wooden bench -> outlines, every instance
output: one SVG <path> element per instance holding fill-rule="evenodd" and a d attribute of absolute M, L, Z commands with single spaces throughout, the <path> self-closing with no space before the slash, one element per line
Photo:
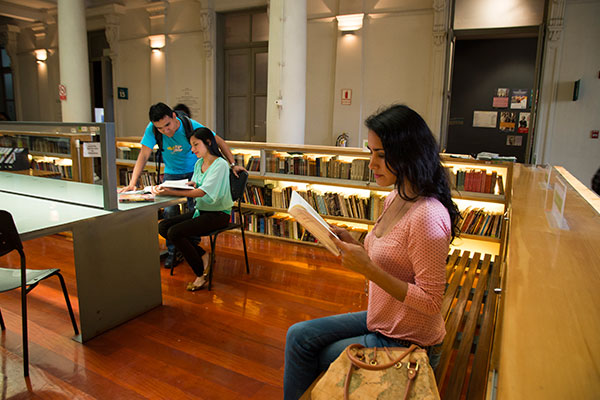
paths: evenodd
<path fill-rule="evenodd" d="M 442 313 L 446 322 L 446 336 L 442 345 L 441 360 L 435 371 L 436 378 L 441 397 L 446 400 L 463 398 L 472 399 L 484 399 L 486 395 L 492 344 L 496 319 L 498 299 L 494 289 L 499 286 L 500 265 L 499 258 L 486 254 L 464 252 L 461 257 L 459 250 L 455 250 L 448 258 L 446 269 L 447 286 L 442 305 Z"/>

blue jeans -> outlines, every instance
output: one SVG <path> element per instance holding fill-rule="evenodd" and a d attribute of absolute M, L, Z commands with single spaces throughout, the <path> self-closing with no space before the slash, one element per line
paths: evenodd
<path fill-rule="evenodd" d="M 178 180 L 185 179 L 192 180 L 193 172 L 182 174 L 163 174 L 163 181 L 168 180 Z M 180 205 L 172 205 L 164 208 L 164 218 L 170 218 L 176 216 L 180 214 Z M 166 243 L 169 254 L 174 254 L 176 249 L 175 250 L 175 245 L 168 240 L 166 240 Z M 187 197 L 187 207 L 188 211 L 194 210 L 194 198 Z"/>
<path fill-rule="evenodd" d="M 406 345 L 376 332 L 372 332 L 367 329 L 367 311 L 336 315 L 302 322 L 292 325 L 287 332 L 285 351 L 284 386 L 284 400 L 295 400 L 299 398 L 319 375 L 339 356 L 348 345 L 358 343 L 366 347 L 400 347 Z M 432 367 L 436 367 L 440 359 L 441 345 L 436 345 L 428 348 L 428 354 Z"/>

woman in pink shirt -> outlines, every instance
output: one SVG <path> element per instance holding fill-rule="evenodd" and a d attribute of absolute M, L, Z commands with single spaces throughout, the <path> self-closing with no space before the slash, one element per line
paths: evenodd
<path fill-rule="evenodd" d="M 286 400 L 299 398 L 310 385 L 349 344 L 359 343 L 367 347 L 407 347 L 414 343 L 428 350 L 431 365 L 437 365 L 445 328 L 440 308 L 445 288 L 445 264 L 451 240 L 458 234 L 457 223 L 461 215 L 452 200 L 447 175 L 440 161 L 438 144 L 424 121 L 414 110 L 402 105 L 394 105 L 369 117 L 365 122 L 368 129 L 368 146 L 371 154 L 369 166 L 379 187 L 394 185 L 395 189 L 386 198 L 383 212 L 366 238 L 364 246 L 353 239 L 345 229 L 332 227 L 339 238 L 336 243 L 341 252 L 342 265 L 365 276 L 369 281 L 369 299 L 367 311 L 338 315 L 296 323 L 288 330 L 285 351 L 284 396 Z"/>

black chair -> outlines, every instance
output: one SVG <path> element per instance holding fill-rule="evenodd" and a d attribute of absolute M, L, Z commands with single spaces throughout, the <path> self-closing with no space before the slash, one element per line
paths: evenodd
<path fill-rule="evenodd" d="M 232 209 L 232 217 L 236 212 L 238 215 L 237 222 L 230 222 L 226 227 L 210 232 L 203 236 L 209 236 L 210 242 L 210 248 L 209 265 L 205 267 L 205 275 L 208 269 L 208 290 L 211 291 L 213 269 L 215 262 L 215 253 L 216 241 L 219 234 L 226 231 L 240 228 L 241 231 L 245 260 L 247 274 L 249 274 L 249 267 L 247 251 L 244 231 L 245 223 L 245 218 L 241 208 L 241 203 L 248 179 L 248 174 L 245 170 L 238 173 L 239 177 L 236 177 L 232 170 L 230 172 L 230 183 L 232 200 L 234 201 L 234 205 Z M 198 236 L 191 239 L 200 241 L 202 237 Z M 174 266 L 172 266 L 170 273 L 172 276 Z"/>
<path fill-rule="evenodd" d="M 15 250 L 19 252 L 21 262 L 20 273 L 16 273 L 17 269 L 9 268 L 0 268 L 0 292 L 4 292 L 15 289 L 21 288 L 22 322 L 23 355 L 24 371 L 24 376 L 29 376 L 28 343 L 27 316 L 27 294 L 36 287 L 39 282 L 47 278 L 55 275 L 59 278 L 66 303 L 74 330 L 76 335 L 80 334 L 78 328 L 68 295 L 67 289 L 63 278 L 59 269 L 52 269 L 36 270 L 26 269 L 26 262 L 25 255 L 22 244 L 11 214 L 4 210 L 0 210 L 0 256 L 3 256 Z M 3 331 L 6 328 L 0 311 L 0 326 Z"/>

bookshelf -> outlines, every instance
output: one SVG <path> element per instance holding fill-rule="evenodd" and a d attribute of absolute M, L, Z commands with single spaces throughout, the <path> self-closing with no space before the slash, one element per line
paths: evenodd
<path fill-rule="evenodd" d="M 309 201 L 328 222 L 344 225 L 354 232 L 356 237 L 362 237 L 372 228 L 383 206 L 383 198 L 394 188 L 377 186 L 368 170 L 369 152 L 363 149 L 321 146 L 236 142 L 230 141 L 229 145 L 237 160 L 251 171 L 245 207 L 249 215 L 263 213 L 279 220 L 286 220 L 287 201 L 275 201 L 286 188 L 293 187 L 301 193 L 309 191 L 334 198 L 347 200 L 351 197 L 362 199 L 368 211 L 358 215 L 349 215 L 341 210 L 333 215 L 328 207 L 326 211 Z M 507 217 L 510 204 L 513 164 L 509 162 L 457 158 L 451 155 L 442 154 L 442 161 L 450 176 L 453 197 L 464 217 L 461 236 L 454 241 L 453 248 L 499 255 L 503 254 L 505 249 Z M 456 176 L 479 173 L 480 188 L 485 189 L 485 178 L 488 178 L 489 193 L 476 191 L 474 185 L 465 190 L 464 184 L 457 188 Z M 286 230 L 286 238 L 299 240 L 302 233 L 301 227 L 290 226 Z M 260 224 L 250 224 L 249 230 L 258 229 L 261 234 L 267 234 L 266 222 L 263 229 Z M 263 189 L 262 201 L 258 204 L 252 192 Z M 259 165 L 258 170 L 250 170 L 249 166 Z M 496 186 L 492 188 L 492 175 Z M 308 241 L 313 239 L 308 235 Z"/>
<path fill-rule="evenodd" d="M 31 164 L 31 169 L 35 171 L 44 171 L 50 175 L 59 175 L 63 179 L 88 183 L 94 183 L 94 166 L 93 159 L 83 157 L 83 148 L 82 143 L 95 141 L 96 131 L 91 127 L 84 132 L 62 132 L 24 131 L 2 126 L 0 130 L 0 147 L 20 147 L 29 149 L 29 153 Z"/>
<path fill-rule="evenodd" d="M 249 233 L 313 244 L 314 239 L 286 214 L 291 188 L 297 190 L 329 222 L 347 227 L 357 239 L 363 238 L 373 226 L 383 206 L 383 199 L 394 188 L 377 186 L 368 168 L 369 153 L 367 149 L 323 146 L 279 144 L 272 143 L 228 141 L 237 164 L 244 165 L 249 172 L 249 181 L 243 205 Z M 464 233 L 451 244 L 453 248 L 499 255 L 503 254 L 505 249 L 507 217 L 510 203 L 513 163 L 457 158 L 451 155 L 442 154 L 442 161 L 448 172 L 453 189 L 453 198 L 465 217 Z M 457 188 L 456 176 L 468 173 L 479 173 L 479 180 L 490 176 L 488 186 L 492 187 L 491 176 L 495 176 L 495 183 L 502 181 L 502 187 L 497 186 L 489 193 L 479 192 L 472 186 L 465 190 L 464 185 Z M 140 137 L 117 138 L 118 149 L 139 147 Z M 135 161 L 120 158 L 117 150 L 117 168 L 132 169 Z M 153 174 L 155 166 L 148 162 L 147 171 Z M 324 198 L 320 208 L 314 198 L 319 196 Z"/>
<path fill-rule="evenodd" d="M 117 184 L 123 186 L 128 185 L 134 167 L 141 148 L 141 136 L 135 137 L 116 137 L 116 157 L 117 179 Z M 158 147 L 157 145 L 151 155 L 139 180 L 138 186 L 145 186 L 154 185 L 156 181 L 156 173 L 155 158 Z M 164 170 L 164 164 L 162 164 L 160 173 L 162 174 Z"/>

